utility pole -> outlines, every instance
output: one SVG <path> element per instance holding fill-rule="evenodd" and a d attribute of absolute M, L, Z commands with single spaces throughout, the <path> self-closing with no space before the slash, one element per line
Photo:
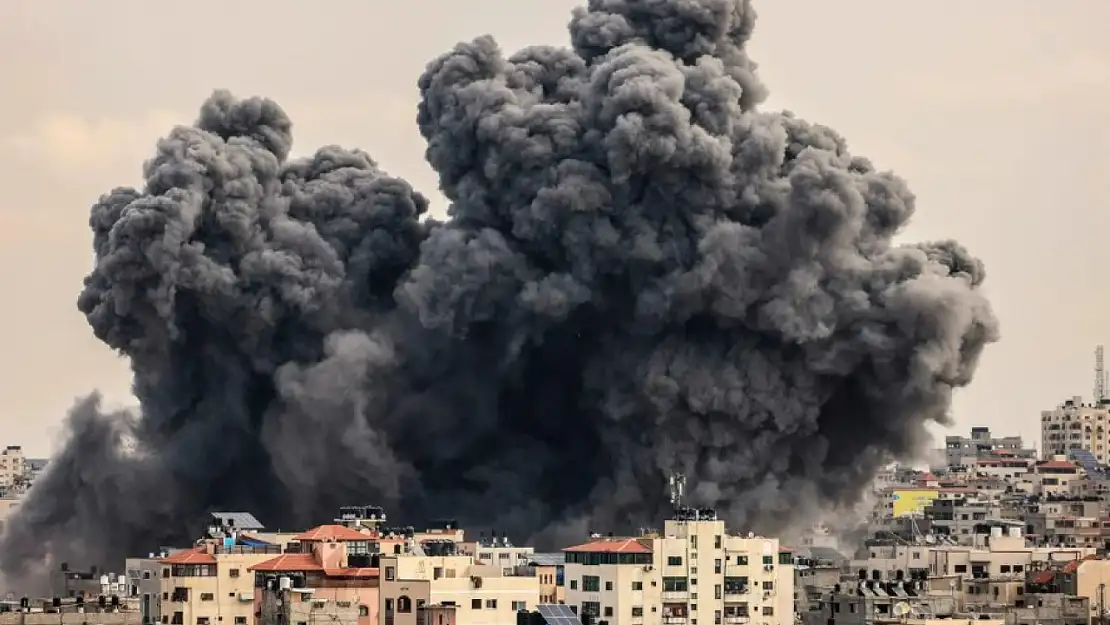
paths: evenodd
<path fill-rule="evenodd" d="M 1099 587 L 1099 625 L 1105 625 L 1105 608 L 1104 599 L 1105 583 L 1100 583 L 1098 589 Z"/>

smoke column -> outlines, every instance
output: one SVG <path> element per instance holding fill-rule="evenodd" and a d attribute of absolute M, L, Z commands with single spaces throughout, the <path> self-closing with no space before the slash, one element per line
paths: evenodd
<path fill-rule="evenodd" d="M 68 417 L 68 442 L 7 525 L 0 552 L 8 580 L 26 578 L 45 559 L 114 567 L 122 556 L 185 541 L 207 511 L 250 510 L 271 527 L 295 527 L 330 519 L 342 503 L 381 503 L 400 521 L 446 516 L 521 536 L 563 538 L 580 531 L 654 523 L 666 506 L 666 474 L 677 469 L 689 477 L 691 503 L 715 506 L 735 526 L 771 533 L 815 510 L 856 502 L 880 464 L 917 450 L 928 422 L 945 422 L 953 391 L 969 383 L 983 347 L 997 338 L 997 323 L 981 291 L 984 266 L 953 241 L 904 246 L 891 241 L 914 213 L 914 197 L 902 180 L 849 153 L 844 140 L 828 128 L 757 108 L 767 95 L 745 50 L 756 19 L 748 0 L 593 0 L 570 21 L 571 48 L 533 47 L 507 57 L 489 36 L 461 44 L 429 64 L 419 80 L 418 124 L 451 210 L 445 222 L 426 219 L 427 200 L 362 152 L 329 145 L 305 160 L 290 160 L 291 122 L 276 102 L 215 92 L 194 125 L 170 130 L 145 166 L 145 187 L 111 190 L 90 211 L 96 262 L 77 303 L 98 338 L 132 363 L 139 414 L 103 412 L 95 395 L 79 402 Z"/>

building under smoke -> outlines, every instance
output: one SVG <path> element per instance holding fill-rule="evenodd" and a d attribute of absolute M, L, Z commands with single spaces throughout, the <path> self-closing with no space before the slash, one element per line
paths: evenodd
<path fill-rule="evenodd" d="M 451 208 L 446 222 L 426 219 L 427 200 L 362 152 L 329 145 L 304 160 L 289 160 L 293 125 L 275 101 L 214 93 L 194 125 L 172 128 L 146 164 L 144 187 L 114 189 L 94 204 L 90 220 L 97 261 L 77 302 L 98 338 L 131 360 L 140 412 L 104 412 L 96 394 L 77 403 L 66 421 L 69 440 L 8 524 L 0 549 L 8 579 L 27 580 L 45 556 L 83 566 L 106 565 L 192 535 L 215 509 L 247 510 L 277 527 L 328 519 L 340 503 L 374 500 L 406 520 L 458 514 L 458 521 L 541 539 L 598 528 L 642 525 L 667 508 L 665 475 L 676 470 L 690 476 L 690 504 L 714 507 L 734 525 L 770 532 L 819 508 L 853 502 L 882 463 L 917 449 L 929 421 L 943 421 L 954 389 L 969 383 L 983 347 L 998 335 L 992 310 L 980 291 L 984 266 L 955 242 L 897 245 L 891 241 L 914 212 L 914 198 L 901 179 L 852 154 L 836 132 L 789 115 L 757 110 L 767 94 L 746 51 L 756 16 L 747 0 L 593 0 L 570 20 L 570 48 L 534 47 L 506 56 L 489 36 L 462 43 L 429 64 L 420 79 L 419 127 Z"/>

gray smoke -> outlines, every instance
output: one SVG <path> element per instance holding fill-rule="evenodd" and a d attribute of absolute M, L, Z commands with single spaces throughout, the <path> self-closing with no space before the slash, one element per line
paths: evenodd
<path fill-rule="evenodd" d="M 99 339 L 130 359 L 141 414 L 103 413 L 95 396 L 78 403 L 68 419 L 69 440 L 7 527 L 0 550 L 8 579 L 24 577 L 43 559 L 109 567 L 125 556 L 187 539 L 209 510 L 249 510 L 273 527 L 295 527 L 330 519 L 340 504 L 379 503 L 408 523 L 451 514 L 462 522 L 549 541 L 589 528 L 619 529 L 653 523 L 667 506 L 666 475 L 680 470 L 689 477 L 691 503 L 716 506 L 735 526 L 771 533 L 819 508 L 852 505 L 880 463 L 915 452 L 929 422 L 945 422 L 953 391 L 969 383 L 983 347 L 997 338 L 996 321 L 981 291 L 984 267 L 954 241 L 898 246 L 891 240 L 914 212 L 914 198 L 902 180 L 849 153 L 844 140 L 828 128 L 757 108 L 767 95 L 745 50 L 756 18 L 747 0 L 593 0 L 569 23 L 573 48 L 533 47 L 506 57 L 489 36 L 462 44 L 430 63 L 420 80 L 418 124 L 451 209 L 445 223 L 425 219 L 428 201 L 363 153 L 329 145 L 304 160 L 290 160 L 291 122 L 275 102 L 217 92 L 204 104 L 195 126 L 173 128 L 146 165 L 144 189 L 115 189 L 92 208 L 91 224 L 97 261 L 77 302 Z"/>

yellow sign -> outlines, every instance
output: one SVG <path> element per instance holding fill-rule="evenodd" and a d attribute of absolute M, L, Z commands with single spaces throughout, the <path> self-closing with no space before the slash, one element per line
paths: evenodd
<path fill-rule="evenodd" d="M 939 495 L 939 491 L 934 489 L 902 489 L 900 490 L 894 490 L 891 495 L 893 506 L 893 516 L 898 517 L 905 516 L 909 514 L 920 514 L 924 512 L 924 508 L 935 500 Z"/>

